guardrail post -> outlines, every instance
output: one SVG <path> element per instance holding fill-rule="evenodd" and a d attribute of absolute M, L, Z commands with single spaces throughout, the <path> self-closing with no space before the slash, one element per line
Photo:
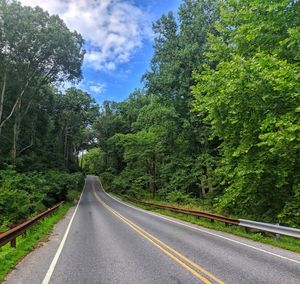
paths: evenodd
<path fill-rule="evenodd" d="M 9 230 L 0 233 L 0 247 L 10 242 L 11 247 L 16 248 L 17 244 L 17 242 L 16 238 L 21 235 L 26 236 L 26 231 L 40 220 L 46 217 L 47 216 L 59 207 L 63 202 L 60 202 L 60 203 L 52 207 L 37 215 L 31 219 L 26 221 L 21 224 L 17 225 L 11 225 Z"/>
<path fill-rule="evenodd" d="M 12 240 L 11 240 L 10 244 L 11 242 L 11 247 L 16 248 L 16 238 L 15 238 Z"/>
<path fill-rule="evenodd" d="M 275 239 L 278 240 L 280 239 L 280 234 L 278 233 L 275 234 Z M 279 226 L 280 224 L 279 223 L 275 224 Z"/>

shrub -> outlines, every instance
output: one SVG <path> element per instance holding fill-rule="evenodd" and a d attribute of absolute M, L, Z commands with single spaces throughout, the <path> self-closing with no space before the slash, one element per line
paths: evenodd
<path fill-rule="evenodd" d="M 192 203 L 193 201 L 193 200 L 189 194 L 182 193 L 181 191 L 173 191 L 169 193 L 168 193 L 166 197 L 167 201 L 176 203 L 181 204 Z"/>
<path fill-rule="evenodd" d="M 71 199 L 77 198 L 79 189 L 81 190 L 85 179 L 81 173 L 68 173 L 51 170 L 44 173 L 42 172 L 35 172 L 19 173 L 12 168 L 8 168 L 8 169 L 0 171 L 0 230 L 5 230 L 9 225 L 18 223 L 42 211 L 46 208 L 52 206 L 60 201 L 67 200 L 71 201 Z M 77 190 L 77 194 L 73 192 Z"/>

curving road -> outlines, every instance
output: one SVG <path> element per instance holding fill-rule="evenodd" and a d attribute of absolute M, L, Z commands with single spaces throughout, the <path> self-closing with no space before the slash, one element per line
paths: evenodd
<path fill-rule="evenodd" d="M 90 175 L 86 181 L 85 187 L 80 201 L 57 251 L 51 259 L 51 265 L 47 266 L 47 273 L 43 275 L 43 284 L 68 283 L 160 283 L 295 283 L 300 284 L 300 255 L 298 254 L 260 244 L 224 233 L 208 230 L 140 209 L 124 203 L 104 192 L 98 178 Z"/>

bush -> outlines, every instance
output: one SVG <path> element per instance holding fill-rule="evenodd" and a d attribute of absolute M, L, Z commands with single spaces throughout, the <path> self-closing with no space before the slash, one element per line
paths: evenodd
<path fill-rule="evenodd" d="M 9 225 L 19 223 L 26 219 L 63 200 L 70 200 L 78 197 L 78 191 L 81 190 L 85 179 L 81 173 L 71 173 L 73 174 L 51 170 L 44 173 L 42 172 L 35 172 L 19 173 L 12 168 L 8 168 L 7 170 L 0 170 L 0 230 L 4 230 L 8 228 Z M 77 195 L 76 193 L 70 191 L 77 191 Z"/>
<path fill-rule="evenodd" d="M 79 198 L 80 194 L 78 190 L 69 190 L 67 196 L 67 201 L 72 202 L 76 202 Z"/>
<path fill-rule="evenodd" d="M 111 189 L 110 186 L 112 184 L 113 180 L 115 177 L 111 172 L 105 171 L 107 172 L 103 172 L 100 176 L 100 179 L 103 186 L 105 190 L 109 190 Z"/>
<path fill-rule="evenodd" d="M 282 211 L 278 216 L 280 223 L 290 226 L 299 228 L 300 226 L 300 185 L 296 186 L 295 185 L 294 195 L 285 205 L 285 206 Z"/>
<path fill-rule="evenodd" d="M 168 193 L 166 198 L 167 200 L 167 201 L 176 203 L 181 204 L 185 204 L 194 202 L 193 201 L 193 200 L 189 194 L 185 194 L 180 191 L 173 191 L 169 193 Z"/>
<path fill-rule="evenodd" d="M 0 227 L 3 231 L 8 225 L 17 223 L 21 220 L 24 220 L 31 212 L 30 208 L 31 206 L 30 199 L 30 195 L 26 192 L 22 190 L 11 189 L 1 188 L 0 191 Z"/>

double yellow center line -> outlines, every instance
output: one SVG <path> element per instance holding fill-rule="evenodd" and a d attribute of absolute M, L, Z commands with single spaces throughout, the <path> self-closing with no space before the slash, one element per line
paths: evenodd
<path fill-rule="evenodd" d="M 199 265 L 195 263 L 166 244 L 143 229 L 131 221 L 129 220 L 105 203 L 103 201 L 96 192 L 94 184 L 93 186 L 93 192 L 96 198 L 99 202 L 101 204 L 108 210 L 118 218 L 143 237 L 179 264 L 190 272 L 201 281 L 206 284 L 212 284 L 214 280 L 214 282 L 219 284 L 223 284 L 225 283 L 216 277 Z"/>

